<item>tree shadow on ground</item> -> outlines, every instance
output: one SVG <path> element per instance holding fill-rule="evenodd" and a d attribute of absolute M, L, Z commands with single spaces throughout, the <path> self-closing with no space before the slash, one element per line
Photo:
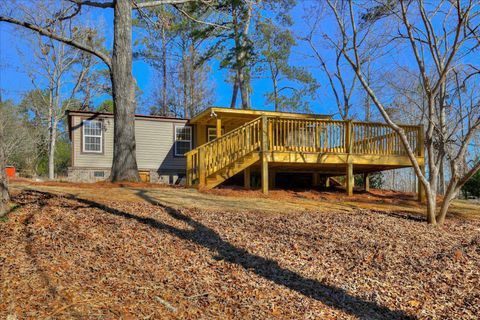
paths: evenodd
<path fill-rule="evenodd" d="M 164 205 L 148 195 L 146 190 L 136 190 L 136 194 L 147 202 L 163 209 L 173 218 L 187 223 L 191 228 L 187 230 L 180 229 L 152 218 L 138 216 L 134 214 L 112 208 L 97 202 L 72 195 L 69 198 L 111 214 L 127 219 L 131 219 L 159 230 L 167 232 L 183 240 L 191 241 L 208 249 L 217 254 L 214 258 L 218 260 L 222 260 L 242 266 L 246 270 L 275 283 L 305 296 L 319 301 L 329 306 L 355 316 L 361 319 L 413 319 L 415 318 L 400 310 L 391 310 L 385 306 L 350 295 L 343 289 L 322 283 L 316 280 L 307 278 L 280 266 L 276 261 L 252 254 L 246 250 L 235 246 L 224 240 L 212 229 L 171 207 Z"/>
<path fill-rule="evenodd" d="M 30 212 L 22 222 L 23 228 L 22 236 L 24 237 L 25 243 L 25 253 L 34 271 L 38 276 L 40 280 L 45 287 L 48 293 L 48 297 L 51 301 L 58 300 L 67 305 L 73 306 L 70 301 L 66 298 L 54 284 L 54 282 L 47 272 L 43 268 L 37 257 L 37 253 L 34 249 L 34 236 L 35 234 L 32 228 L 35 218 L 35 212 Z M 37 205 L 39 209 L 38 212 L 42 212 L 47 205 L 48 207 L 48 201 L 56 196 L 56 195 L 50 193 L 33 190 L 25 190 L 20 195 L 16 195 L 15 199 L 19 208 L 20 208 L 30 205 Z M 48 318 L 54 317 L 58 313 L 63 312 L 68 314 L 69 318 L 74 319 L 82 319 L 86 317 L 73 308 L 62 308 L 56 310 L 47 317 Z"/>

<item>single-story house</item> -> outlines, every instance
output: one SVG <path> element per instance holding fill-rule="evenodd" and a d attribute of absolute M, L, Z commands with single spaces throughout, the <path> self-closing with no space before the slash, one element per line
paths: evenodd
<path fill-rule="evenodd" d="M 328 184 L 332 177 L 345 176 L 345 187 L 348 194 L 353 194 L 354 174 L 364 174 L 365 188 L 368 189 L 368 173 L 413 166 L 399 137 L 386 123 L 365 122 L 346 120 L 334 120 L 328 115 L 223 108 L 211 107 L 188 119 L 158 116 L 135 115 L 136 154 L 139 171 L 142 181 L 170 183 L 184 183 L 188 186 L 202 188 L 213 188 L 234 176 L 243 175 L 245 188 L 251 187 L 251 174 L 260 176 L 263 193 L 268 193 L 268 188 L 276 185 L 276 179 L 287 173 L 311 174 L 313 185 Z M 72 162 L 67 177 L 72 181 L 96 181 L 108 178 L 113 156 L 113 114 L 81 111 L 67 111 L 69 132 L 72 145 Z M 423 126 L 403 125 L 404 129 L 420 165 L 424 168 Z M 419 186 L 419 196 L 424 193 Z"/>
<path fill-rule="evenodd" d="M 184 153 L 192 149 L 192 127 L 187 125 L 188 119 L 158 116 L 135 115 L 135 122 L 136 150 L 137 163 L 142 180 L 152 182 L 171 183 L 178 183 L 179 179 L 185 176 L 186 160 Z M 105 113 L 81 111 L 67 111 L 69 134 L 71 142 L 72 154 L 71 165 L 68 171 L 68 180 L 78 182 L 91 182 L 104 180 L 109 178 L 113 157 L 114 124 L 113 113 Z"/>

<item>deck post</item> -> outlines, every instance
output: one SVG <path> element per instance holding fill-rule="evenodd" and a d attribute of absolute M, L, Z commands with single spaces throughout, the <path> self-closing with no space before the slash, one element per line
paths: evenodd
<path fill-rule="evenodd" d="M 329 188 L 330 186 L 330 177 L 327 177 L 325 183 L 325 187 Z"/>
<path fill-rule="evenodd" d="M 205 149 L 203 148 L 199 148 L 198 155 L 198 167 L 199 183 L 198 185 L 200 189 L 206 185 L 206 175 L 205 156 Z"/>
<path fill-rule="evenodd" d="M 217 117 L 216 122 L 216 138 L 220 138 L 222 134 L 222 128 L 221 119 Z"/>
<path fill-rule="evenodd" d="M 261 168 L 261 179 L 262 189 L 262 193 L 266 195 L 268 194 L 269 187 L 268 170 L 268 162 L 266 158 L 266 153 L 265 155 L 262 151 Z"/>
<path fill-rule="evenodd" d="M 186 187 L 191 187 L 192 185 L 192 157 L 191 155 L 187 155 L 186 158 Z"/>
<path fill-rule="evenodd" d="M 346 153 L 350 154 L 352 153 L 353 141 L 352 143 L 353 131 L 353 122 L 352 120 L 348 120 L 346 124 L 345 137 L 345 141 Z"/>
<path fill-rule="evenodd" d="M 364 173 L 363 176 L 363 182 L 364 190 L 367 192 L 371 191 L 370 190 L 370 186 L 369 175 L 368 173 Z"/>
<path fill-rule="evenodd" d="M 353 168 L 353 164 L 351 163 L 347 163 L 346 172 L 346 190 L 347 196 L 351 196 L 353 195 L 354 179 Z"/>
<path fill-rule="evenodd" d="M 418 130 L 418 135 L 417 152 L 418 156 L 424 158 L 425 156 L 425 132 L 424 127 L 423 125 L 419 125 Z M 426 203 L 426 198 L 425 189 L 419 178 L 417 176 L 418 190 L 418 201 L 422 203 Z M 421 165 L 420 168 L 423 175 L 425 176 L 425 165 Z"/>
<path fill-rule="evenodd" d="M 418 201 L 422 203 L 425 203 L 426 201 L 426 196 L 425 189 L 419 178 L 417 176 L 417 181 L 418 185 L 417 190 L 418 188 Z M 425 165 L 421 165 L 420 168 L 423 175 L 425 175 Z"/>
<path fill-rule="evenodd" d="M 268 121 L 266 116 L 261 116 L 261 123 L 262 124 L 261 131 L 261 176 L 262 190 L 263 194 L 268 194 L 269 183 L 268 166 L 267 156 L 268 148 Z"/>
<path fill-rule="evenodd" d="M 247 190 L 249 190 L 251 186 L 251 172 L 250 167 L 248 167 L 244 169 L 244 188 Z"/>

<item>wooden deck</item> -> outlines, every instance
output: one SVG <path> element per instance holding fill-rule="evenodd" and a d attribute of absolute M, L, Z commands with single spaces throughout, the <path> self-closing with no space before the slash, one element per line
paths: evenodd
<path fill-rule="evenodd" d="M 241 171 L 245 171 L 245 186 L 250 187 L 250 169 L 257 168 L 261 171 L 263 193 L 268 193 L 269 170 L 276 172 L 290 172 L 295 171 L 310 172 L 315 175 L 322 175 L 326 177 L 346 175 L 346 189 L 348 194 L 352 194 L 354 174 L 367 174 L 374 172 L 411 166 L 411 162 L 399 137 L 389 126 L 383 123 L 344 121 L 317 118 L 262 115 L 187 153 L 187 185 L 203 188 L 212 188 Z M 422 126 L 402 126 L 408 138 L 410 145 L 414 150 L 420 164 L 424 167 L 423 130 Z M 217 135 L 221 135 L 221 120 L 217 120 Z"/>

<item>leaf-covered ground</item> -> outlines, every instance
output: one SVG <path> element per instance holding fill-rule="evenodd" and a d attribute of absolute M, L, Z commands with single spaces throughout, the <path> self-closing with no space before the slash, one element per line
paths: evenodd
<path fill-rule="evenodd" d="M 294 319 L 399 319 L 410 318 L 433 319 L 476 319 L 480 313 L 480 222 L 450 218 L 443 228 L 430 227 L 414 216 L 357 209 L 350 212 L 308 211 L 287 213 L 213 210 L 172 207 L 158 201 L 140 189 L 134 193 L 142 201 L 94 200 L 78 196 L 59 195 L 45 192 L 23 190 L 13 198 L 21 206 L 11 214 L 6 222 L 0 222 L 0 318 L 23 319 L 169 319 L 264 319 L 271 318 Z"/>

